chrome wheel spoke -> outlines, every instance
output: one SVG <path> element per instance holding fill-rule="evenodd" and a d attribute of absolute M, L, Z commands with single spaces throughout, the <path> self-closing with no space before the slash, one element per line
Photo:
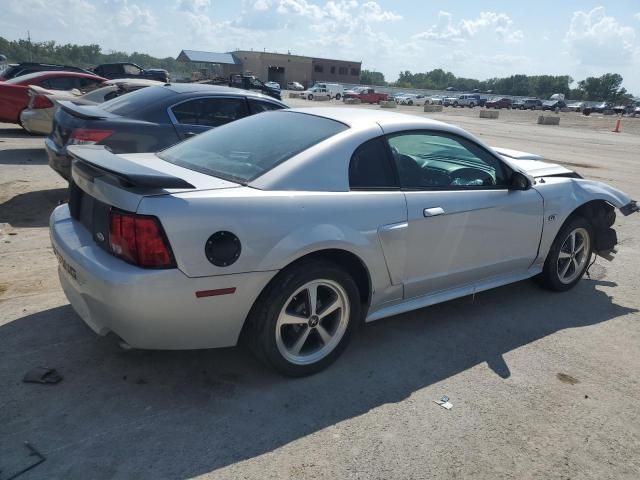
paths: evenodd
<path fill-rule="evenodd" d="M 575 248 L 576 240 L 575 235 L 576 237 L 575 231 L 573 231 L 570 236 L 570 252 L 573 253 L 575 252 Z"/>
<path fill-rule="evenodd" d="M 285 325 L 295 325 L 304 324 L 308 322 L 308 318 L 300 316 L 294 315 L 284 312 L 279 316 L 279 323 Z"/>
<path fill-rule="evenodd" d="M 560 275 L 560 276 L 564 278 L 565 277 L 570 266 L 572 262 L 572 260 L 570 260 L 566 262 L 566 264 L 563 269 Z"/>
<path fill-rule="evenodd" d="M 317 297 L 318 293 L 317 291 L 318 285 L 315 283 L 310 285 L 307 289 L 308 298 L 309 302 L 309 310 L 308 314 L 311 316 L 316 314 L 317 302 Z"/>
<path fill-rule="evenodd" d="M 291 348 L 291 350 L 294 354 L 298 355 L 306 342 L 311 331 L 311 329 L 307 327 L 305 327 L 303 332 L 300 335 Z"/>
<path fill-rule="evenodd" d="M 566 252 L 560 251 L 559 255 L 559 259 L 566 259 L 571 258 L 571 254 Z"/>
<path fill-rule="evenodd" d="M 332 337 L 326 329 L 320 324 L 316 327 L 316 328 L 319 335 L 324 345 L 326 345 L 331 341 Z"/>
<path fill-rule="evenodd" d="M 341 308 L 341 304 L 337 298 L 333 301 L 334 302 L 323 308 L 322 312 L 318 312 L 319 319 L 321 320 L 325 318 L 340 308 Z"/>

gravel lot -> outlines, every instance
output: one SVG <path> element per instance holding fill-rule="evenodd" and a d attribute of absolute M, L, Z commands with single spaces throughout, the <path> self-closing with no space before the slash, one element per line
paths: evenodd
<path fill-rule="evenodd" d="M 96 337 L 73 312 L 58 285 L 55 259 L 49 244 L 47 225 L 49 211 L 66 197 L 65 184 L 47 165 L 42 138 L 30 136 L 14 126 L 0 124 L 0 479 L 34 462 L 21 442 L 28 440 L 48 458 L 21 479 L 202 478 L 450 479 L 457 478 L 640 479 L 640 281 L 640 215 L 618 218 L 619 254 L 613 264 L 598 258 L 591 277 L 566 294 L 547 293 L 527 281 L 369 324 L 333 368 L 312 377 L 295 380 L 282 378 L 265 369 L 241 349 L 183 352 L 121 351 L 112 338 Z M 606 181 L 640 200 L 640 119 L 623 119 L 623 134 L 610 133 L 616 118 L 563 113 L 560 127 L 535 125 L 536 112 L 501 111 L 499 120 L 479 119 L 477 109 L 448 109 L 430 116 L 462 126 L 492 145 L 529 151 L 574 168 L 585 176 Z M 40 365 L 55 367 L 66 378 L 55 387 L 21 383 L 25 371 Z M 454 406 L 449 412 L 433 402 L 446 393 Z M 292 105 L 326 106 L 328 102 L 287 101 Z M 422 115 L 420 107 L 402 107 L 395 110 Z"/>

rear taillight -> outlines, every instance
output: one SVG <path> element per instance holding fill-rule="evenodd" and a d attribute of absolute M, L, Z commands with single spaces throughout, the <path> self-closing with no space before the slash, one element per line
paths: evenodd
<path fill-rule="evenodd" d="M 109 245 L 113 254 L 132 264 L 146 268 L 172 268 L 176 266 L 170 246 L 159 221 L 156 217 L 129 213 L 113 209 L 110 214 L 110 226 Z"/>
<path fill-rule="evenodd" d="M 30 104 L 30 108 L 35 109 L 41 109 L 52 108 L 54 105 L 48 97 L 44 95 L 35 95 L 32 100 Z"/>
<path fill-rule="evenodd" d="M 108 130 L 86 129 L 80 128 L 72 131 L 68 143 L 74 145 L 89 145 L 98 143 L 104 140 L 113 134 L 115 132 L 112 130 Z"/>

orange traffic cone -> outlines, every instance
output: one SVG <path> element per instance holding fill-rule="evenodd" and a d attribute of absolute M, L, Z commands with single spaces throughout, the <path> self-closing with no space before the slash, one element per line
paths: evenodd
<path fill-rule="evenodd" d="M 620 133 L 621 129 L 621 119 L 618 119 L 616 122 L 615 129 L 611 132 L 616 133 Z"/>

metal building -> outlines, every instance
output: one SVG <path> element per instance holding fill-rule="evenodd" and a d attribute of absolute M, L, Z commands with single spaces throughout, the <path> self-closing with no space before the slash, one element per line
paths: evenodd
<path fill-rule="evenodd" d="M 361 61 L 349 61 L 267 52 L 237 50 L 233 52 L 223 53 L 182 50 L 177 58 L 181 62 L 194 64 L 199 72 L 219 75 L 225 77 L 233 73 L 250 73 L 264 81 L 275 81 L 285 87 L 287 82 L 297 81 L 305 86 L 309 86 L 318 81 L 341 83 L 358 83 L 361 69 Z"/>

